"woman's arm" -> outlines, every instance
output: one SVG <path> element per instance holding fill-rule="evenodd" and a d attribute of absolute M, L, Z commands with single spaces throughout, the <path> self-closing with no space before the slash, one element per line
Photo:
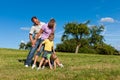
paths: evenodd
<path fill-rule="evenodd" d="M 35 37 L 35 39 L 36 41 L 43 32 L 43 30 L 41 28 L 40 30 Z"/>

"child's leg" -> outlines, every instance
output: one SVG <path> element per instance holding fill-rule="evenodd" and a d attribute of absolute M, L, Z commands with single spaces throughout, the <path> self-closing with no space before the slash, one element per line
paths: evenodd
<path fill-rule="evenodd" d="M 38 55 L 35 55 L 34 59 L 34 63 L 33 63 L 32 68 L 33 70 L 36 66 L 36 64 L 38 57 Z"/>
<path fill-rule="evenodd" d="M 59 66 L 60 62 L 58 58 L 56 58 L 54 62 Z"/>
<path fill-rule="evenodd" d="M 53 69 L 51 64 L 49 59 L 48 61 L 50 69 Z"/>
<path fill-rule="evenodd" d="M 48 63 L 48 60 L 44 60 L 46 61 L 43 63 L 42 69 L 44 69 L 46 64 Z"/>
<path fill-rule="evenodd" d="M 52 69 L 52 66 L 50 60 L 51 54 L 47 54 L 47 57 L 50 69 Z"/>
<path fill-rule="evenodd" d="M 42 65 L 44 60 L 46 59 L 44 58 L 42 58 L 39 64 L 39 67 L 40 69 Z"/>
<path fill-rule="evenodd" d="M 54 60 L 54 69 L 56 69 L 56 62 Z"/>
<path fill-rule="evenodd" d="M 45 60 L 45 63 L 42 65 L 45 66 L 48 62 L 48 60 Z"/>
<path fill-rule="evenodd" d="M 62 67 L 60 68 L 64 67 L 63 64 L 61 64 L 58 58 L 54 61 L 58 66 Z"/>
<path fill-rule="evenodd" d="M 36 65 L 37 60 L 39 56 L 37 55 L 35 55 L 34 63 L 32 64 Z"/>

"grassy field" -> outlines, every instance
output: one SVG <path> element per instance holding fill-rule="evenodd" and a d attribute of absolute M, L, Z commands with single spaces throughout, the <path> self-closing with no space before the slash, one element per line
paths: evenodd
<path fill-rule="evenodd" d="M 28 53 L 28 51 L 20 50 L 4 49 L 0 49 L 0 80 L 120 80 L 120 56 L 109 55 L 105 55 L 87 54 L 79 54 L 61 53 L 57 53 L 57 54 L 61 61 L 64 65 L 64 68 L 59 68 L 58 66 L 56 70 L 51 70 L 48 68 L 43 69 L 45 70 L 40 70 L 38 71 L 35 69 L 32 70 L 31 67 L 27 68 L 24 67 L 24 60 L 25 60 Z M 39 59 L 40 61 L 40 58 Z"/>

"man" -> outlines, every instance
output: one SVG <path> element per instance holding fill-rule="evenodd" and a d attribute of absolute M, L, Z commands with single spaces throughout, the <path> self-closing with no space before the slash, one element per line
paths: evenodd
<path fill-rule="evenodd" d="M 34 55 L 34 54 L 36 51 L 38 47 L 41 42 L 40 37 L 41 37 L 40 35 L 36 42 L 35 38 L 37 35 L 35 34 L 39 34 L 38 33 L 42 27 L 45 23 L 41 22 L 37 19 L 38 18 L 34 16 L 34 17 L 31 18 L 31 21 L 34 23 L 30 30 L 29 34 L 29 38 L 32 44 L 32 47 L 28 55 L 25 63 L 25 67 L 27 67 L 31 65 L 32 59 Z"/>

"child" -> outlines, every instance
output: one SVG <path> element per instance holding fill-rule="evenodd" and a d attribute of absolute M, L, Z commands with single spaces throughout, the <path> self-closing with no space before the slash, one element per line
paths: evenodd
<path fill-rule="evenodd" d="M 45 39 L 40 45 L 37 51 L 40 51 L 41 46 L 44 44 L 45 45 L 44 50 L 44 54 L 43 52 L 42 58 L 39 65 L 38 70 L 42 68 L 41 67 L 45 59 L 45 63 L 47 63 L 48 62 L 50 69 L 53 69 L 51 63 L 50 62 L 50 58 L 53 50 L 54 53 L 54 47 L 53 49 L 54 45 L 54 41 L 53 43 L 54 36 L 54 33 L 51 33 L 49 37 L 47 38 L 49 39 Z"/>
<path fill-rule="evenodd" d="M 56 53 L 53 53 L 50 58 L 51 63 L 54 65 L 54 69 L 56 69 L 56 65 L 57 65 L 62 68 L 64 67 L 62 63 L 61 64 L 57 56 L 56 57 Z M 42 69 L 44 69 L 46 64 L 48 61 L 45 61 L 42 67 Z"/>
<path fill-rule="evenodd" d="M 56 69 L 56 65 L 60 66 L 62 69 L 64 67 L 62 63 L 61 64 L 57 56 L 56 57 L 56 53 L 53 53 L 51 57 L 51 61 L 55 62 L 54 63 L 54 69 Z"/>

